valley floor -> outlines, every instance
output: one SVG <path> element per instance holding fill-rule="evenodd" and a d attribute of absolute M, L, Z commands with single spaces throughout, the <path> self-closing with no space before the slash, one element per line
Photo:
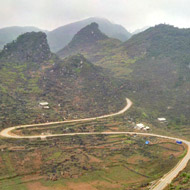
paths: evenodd
<path fill-rule="evenodd" d="M 2 131 L 1 135 L 7 137 L 17 138 L 21 141 L 25 141 L 26 146 L 12 146 L 14 139 L 10 140 L 9 145 L 2 147 L 2 174 L 3 176 L 0 184 L 2 189 L 7 189 L 12 188 L 12 185 L 16 185 L 21 189 L 35 189 L 36 184 L 41 189 L 74 189 L 78 187 L 82 189 L 126 189 L 130 188 L 137 189 L 139 188 L 144 189 L 154 180 L 159 178 L 165 173 L 170 172 L 151 189 L 157 189 L 164 188 L 165 184 L 169 182 L 185 167 L 189 157 L 185 150 L 187 147 L 175 144 L 176 138 L 162 136 L 149 133 L 126 132 L 116 131 L 117 127 L 110 126 L 106 122 L 106 118 L 122 114 L 130 108 L 133 103 L 127 98 L 128 104 L 120 111 L 116 113 L 98 117 L 71 121 L 67 121 L 44 124 L 36 124 L 9 128 Z M 62 124 L 70 125 L 69 130 L 73 129 L 72 133 L 68 133 L 60 134 L 47 134 L 47 129 L 59 130 L 65 128 L 64 126 L 58 126 Z M 102 123 L 105 127 L 99 127 L 97 119 L 103 119 Z M 178 166 L 172 169 L 175 165 L 182 157 L 184 157 Z M 144 145 L 147 140 L 152 143 L 149 145 Z M 94 131 L 92 132 L 84 132 L 86 129 Z M 76 127 L 76 122 L 79 122 L 80 127 Z M 74 132 L 78 129 L 82 130 L 82 132 Z M 41 132 L 41 135 L 36 135 L 36 132 Z M 23 135 L 29 130 L 29 134 Z M 189 146 L 189 142 L 183 141 Z M 114 122 L 119 122 L 116 118 Z M 10 132 L 14 129 L 14 134 Z M 35 157 L 35 161 L 31 160 Z M 89 124 L 85 125 L 86 121 Z M 10 184 L 10 177 L 12 182 Z M 93 142 L 89 141 L 93 139 Z M 20 142 L 19 144 L 25 144 Z"/>

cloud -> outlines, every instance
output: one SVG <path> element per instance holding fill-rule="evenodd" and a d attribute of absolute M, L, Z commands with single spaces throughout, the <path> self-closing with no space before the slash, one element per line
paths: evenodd
<path fill-rule="evenodd" d="M 0 8 L 0 27 L 15 25 L 27 26 L 31 25 L 50 30 L 59 26 L 72 22 L 86 18 L 95 16 L 104 17 L 116 23 L 121 24 L 130 30 L 134 30 L 138 28 L 142 28 L 144 26 L 149 26 L 161 23 L 166 23 L 181 27 L 190 27 L 190 21 L 189 23 L 190 13 L 189 9 L 190 5 L 190 0 L 139 0 L 73 0 L 40 0 L 36 1 L 24 0 L 0 0 L 1 5 Z"/>

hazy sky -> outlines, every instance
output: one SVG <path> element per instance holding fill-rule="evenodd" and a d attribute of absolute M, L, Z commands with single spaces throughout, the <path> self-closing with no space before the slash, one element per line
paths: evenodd
<path fill-rule="evenodd" d="M 115 23 L 123 25 L 127 30 L 132 31 L 136 29 L 141 28 L 145 26 L 150 26 L 161 23 L 165 23 L 174 25 L 180 27 L 190 27 L 190 0 L 0 0 L 0 28 L 8 26 L 16 25 L 23 26 L 36 26 L 43 29 L 51 30 L 59 26 L 72 22 L 86 18 L 96 16 L 100 17 L 104 17 L 110 20 Z"/>

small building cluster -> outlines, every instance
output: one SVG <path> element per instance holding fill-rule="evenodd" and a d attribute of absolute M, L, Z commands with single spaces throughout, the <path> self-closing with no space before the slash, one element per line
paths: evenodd
<path fill-rule="evenodd" d="M 49 109 L 49 103 L 47 102 L 40 102 L 39 105 L 44 109 Z"/>
<path fill-rule="evenodd" d="M 135 127 L 134 128 L 134 129 L 147 131 L 148 130 L 150 130 L 150 127 L 148 126 L 143 125 L 145 124 L 140 123 L 138 125 L 137 123 Z"/>

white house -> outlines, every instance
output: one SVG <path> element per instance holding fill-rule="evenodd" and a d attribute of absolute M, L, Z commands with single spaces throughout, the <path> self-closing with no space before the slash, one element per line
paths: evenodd
<path fill-rule="evenodd" d="M 39 105 L 42 106 L 48 106 L 50 104 L 47 102 L 40 102 Z"/>
<path fill-rule="evenodd" d="M 166 122 L 166 118 L 158 118 L 157 117 L 158 121 L 162 122 Z"/>
<path fill-rule="evenodd" d="M 146 131 L 151 129 L 149 128 L 151 127 L 148 126 L 144 127 L 145 132 Z"/>
<path fill-rule="evenodd" d="M 144 131 L 150 130 L 150 127 L 148 126 L 143 125 L 145 124 L 140 123 L 139 124 L 135 124 L 137 125 L 133 128 L 140 130 L 146 130 Z"/>
<path fill-rule="evenodd" d="M 144 128 L 145 127 L 144 124 L 140 123 L 138 124 L 136 124 L 135 128 L 140 130 Z"/>
<path fill-rule="evenodd" d="M 49 109 L 49 106 L 43 106 L 44 109 Z"/>

